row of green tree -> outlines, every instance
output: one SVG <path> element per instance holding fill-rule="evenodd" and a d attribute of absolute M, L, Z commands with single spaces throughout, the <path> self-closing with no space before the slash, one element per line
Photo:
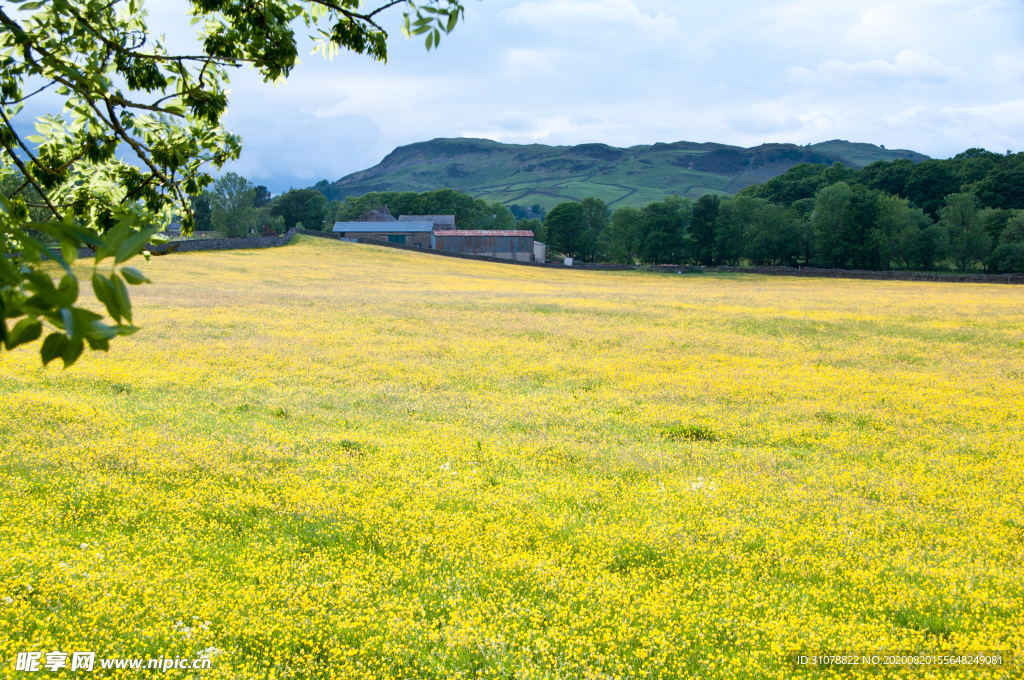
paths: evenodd
<path fill-rule="evenodd" d="M 319 192 L 308 190 L 291 190 L 274 198 L 266 186 L 258 185 L 235 173 L 229 172 L 221 176 L 202 194 L 191 198 L 197 231 L 215 231 L 229 237 L 241 237 L 255 234 L 282 233 L 296 226 L 318 230 L 323 227 L 327 204 L 326 199 Z"/>
<path fill-rule="evenodd" d="M 936 220 L 948 194 L 970 193 L 979 208 L 1024 209 L 1024 153 L 1001 155 L 974 147 L 949 159 L 932 159 L 918 163 L 905 159 L 876 162 L 859 170 L 836 164 L 832 166 L 801 164 L 766 182 L 744 189 L 741 194 L 764 198 L 774 203 L 788 207 L 801 200 L 815 197 L 819 189 L 842 181 L 906 199 Z"/>
<path fill-rule="evenodd" d="M 800 165 L 766 183 L 746 189 L 735 197 L 705 195 L 695 200 L 673 196 L 641 208 L 622 207 L 612 211 L 597 198 L 559 204 L 549 212 L 538 235 L 554 251 L 586 261 L 714 264 L 795 265 L 865 269 L 932 269 L 951 266 L 962 271 L 979 267 L 987 271 L 1024 271 L 1024 154 L 1004 156 L 972 149 L 947 161 L 927 161 L 916 165 L 906 160 L 875 163 L 859 171 L 842 166 Z M 955 178 L 944 184 L 934 181 L 938 176 Z M 937 191 L 948 191 L 936 200 Z"/>
<path fill-rule="evenodd" d="M 265 186 L 257 186 L 245 178 L 230 172 L 220 177 L 207 191 L 192 200 L 196 218 L 196 229 L 200 231 L 215 231 L 230 237 L 271 232 L 279 234 L 295 227 L 318 231 L 330 231 L 336 221 L 356 221 L 368 211 L 386 205 L 393 215 L 454 215 L 459 229 L 516 229 L 516 215 L 530 214 L 518 206 L 509 207 L 499 202 L 488 203 L 451 189 L 423 192 L 375 192 L 363 196 L 329 201 L 319 189 L 293 189 L 273 198 Z M 539 220 L 521 222 L 519 228 L 541 227 Z M 531 214 L 543 214 L 539 206 L 532 206 Z"/>

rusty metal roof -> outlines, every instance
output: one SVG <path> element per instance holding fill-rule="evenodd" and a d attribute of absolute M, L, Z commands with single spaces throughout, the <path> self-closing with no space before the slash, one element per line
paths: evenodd
<path fill-rule="evenodd" d="M 533 231 L 503 230 L 434 230 L 433 234 L 440 237 L 455 236 L 505 236 L 534 237 Z"/>

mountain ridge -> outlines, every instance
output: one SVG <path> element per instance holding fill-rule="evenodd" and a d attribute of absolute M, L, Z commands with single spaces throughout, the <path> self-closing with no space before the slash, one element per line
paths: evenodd
<path fill-rule="evenodd" d="M 839 162 L 852 167 L 862 167 L 874 161 L 907 158 L 919 163 L 929 157 L 907 149 L 888 150 L 872 144 L 835 140 L 804 146 L 781 143 L 768 143 L 749 148 L 718 143 L 681 141 L 619 148 L 598 142 L 567 146 L 507 144 L 484 139 L 466 138 L 439 138 L 398 147 L 373 167 L 346 176 L 332 183 L 323 181 L 316 186 L 334 200 L 379 191 L 425 191 L 453 187 L 477 198 L 509 204 L 538 205 L 548 209 L 559 202 L 594 196 L 616 207 L 624 205 L 640 206 L 672 194 L 694 197 L 707 193 L 733 195 L 745 187 L 771 179 L 800 163 L 829 164 Z"/>

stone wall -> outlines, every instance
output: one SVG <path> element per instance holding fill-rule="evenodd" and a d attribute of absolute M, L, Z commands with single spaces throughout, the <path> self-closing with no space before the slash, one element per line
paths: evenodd
<path fill-rule="evenodd" d="M 777 267 L 704 267 L 688 265 L 631 265 L 596 263 L 578 263 L 570 267 L 555 263 L 527 262 L 472 254 L 445 252 L 407 245 L 395 244 L 375 239 L 359 238 L 359 243 L 429 254 L 439 256 L 526 266 L 594 271 L 645 271 L 665 273 L 711 273 L 720 272 L 786 276 L 912 281 L 952 283 L 990 283 L 1024 285 L 1024 273 L 981 275 L 940 274 L 919 272 L 883 271 Z M 282 236 L 268 237 L 206 239 L 173 242 L 149 248 L 156 256 L 176 252 L 186 252 L 277 247 L 290 243 L 296 234 L 331 240 L 341 240 L 339 234 L 292 228 Z M 91 258 L 93 252 L 83 248 L 78 257 Z"/>
<path fill-rule="evenodd" d="M 1020 284 L 1024 284 L 1024 273 L 998 274 L 944 274 L 920 272 L 827 269 L 804 267 L 799 268 L 781 267 L 721 267 L 708 267 L 704 271 L 709 271 L 764 274 L 778 276 L 792 276 L 865 279 L 874 280 L 887 280 L 943 282 Z"/>
<path fill-rule="evenodd" d="M 175 252 L 188 252 L 222 250 L 267 248 L 282 246 L 290 243 L 297 230 L 291 229 L 283 235 L 270 237 L 223 238 L 219 239 L 204 239 L 181 241 L 176 241 L 165 244 L 151 246 L 149 250 L 155 255 L 163 255 Z"/>
<path fill-rule="evenodd" d="M 1024 284 L 1024 273 L 985 275 L 978 274 L 966 275 L 894 271 L 876 271 L 806 268 L 770 267 L 705 267 L 689 265 L 632 265 L 597 263 L 577 263 L 570 267 L 557 263 L 523 262 L 471 254 L 444 252 L 363 239 L 359 239 L 358 243 L 363 243 L 442 256 L 526 266 L 595 271 L 644 271 L 664 273 L 711 273 L 722 272 L 785 276 L 802 276 L 811 277 L 938 282 L 996 283 L 1001 284 Z"/>

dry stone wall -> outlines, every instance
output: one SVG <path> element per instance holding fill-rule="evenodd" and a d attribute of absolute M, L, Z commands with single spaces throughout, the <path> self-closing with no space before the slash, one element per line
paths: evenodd
<path fill-rule="evenodd" d="M 1024 273 L 998 274 L 989 275 L 975 274 L 966 275 L 917 272 L 828 269 L 805 267 L 705 267 L 686 265 L 631 265 L 596 263 L 578 263 L 570 267 L 555 263 L 523 262 L 506 259 L 463 253 L 445 252 L 371 239 L 357 239 L 360 243 L 439 256 L 524 266 L 595 271 L 648 271 L 664 273 L 706 273 L 725 272 L 785 276 L 938 282 L 947 283 L 988 283 L 1024 285 Z M 158 256 L 176 252 L 187 252 L 278 247 L 290 243 L 296 234 L 337 241 L 341 240 L 338 234 L 293 228 L 281 236 L 240 238 L 204 239 L 174 242 L 151 247 L 151 252 Z M 83 249 L 79 256 L 84 258 L 93 256 L 91 250 Z"/>

